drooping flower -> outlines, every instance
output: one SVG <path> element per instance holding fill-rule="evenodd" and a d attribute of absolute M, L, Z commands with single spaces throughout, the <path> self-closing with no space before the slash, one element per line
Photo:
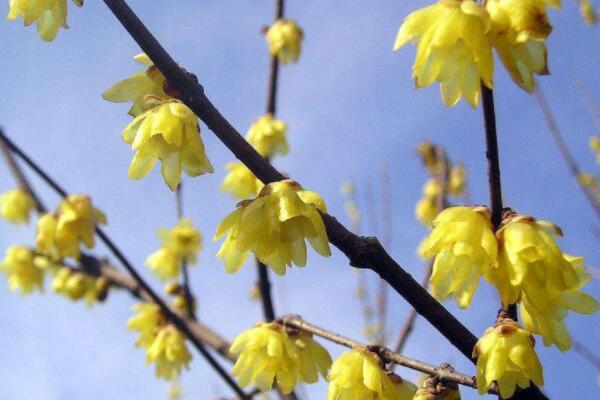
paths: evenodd
<path fill-rule="evenodd" d="M 182 260 L 177 255 L 173 249 L 164 247 L 161 247 L 160 249 L 150 255 L 146 260 L 146 264 L 154 274 L 164 281 L 178 277 L 181 271 L 181 264 Z"/>
<path fill-rule="evenodd" d="M 425 196 L 419 200 L 415 208 L 415 217 L 419 222 L 425 226 L 430 226 L 435 219 L 438 214 L 438 202 L 436 198 L 430 197 Z"/>
<path fill-rule="evenodd" d="M 288 19 L 279 19 L 266 31 L 266 37 L 269 47 L 271 55 L 276 56 L 279 61 L 284 64 L 297 61 L 300 55 L 303 36 L 303 32 L 296 22 Z"/>
<path fill-rule="evenodd" d="M 19 188 L 15 188 L 0 195 L 0 217 L 12 223 L 25 223 L 29 222 L 30 214 L 35 206 L 35 200 L 25 191 Z"/>
<path fill-rule="evenodd" d="M 128 102 L 133 102 L 128 114 L 134 117 L 152 108 L 156 103 L 152 100 L 156 97 L 166 99 L 173 98 L 165 92 L 165 79 L 162 74 L 145 53 L 141 53 L 134 57 L 134 61 L 146 67 L 147 68 L 127 78 L 116 83 L 102 93 L 102 97 L 106 100 L 117 103 Z"/>
<path fill-rule="evenodd" d="M 579 7 L 580 13 L 585 23 L 590 26 L 598 25 L 599 18 L 598 14 L 594 8 L 590 0 L 581 0 L 577 3 L 579 3 Z"/>
<path fill-rule="evenodd" d="M 506 319 L 487 329 L 483 336 L 478 341 L 473 351 L 473 357 L 477 359 L 477 385 L 480 394 L 484 394 L 491 386 L 493 382 L 497 382 L 499 391 L 502 398 L 510 398 L 514 394 L 516 387 L 528 388 L 532 382 L 538 386 L 543 386 L 544 382 L 543 375 L 543 368 L 534 349 L 535 341 L 532 335 L 518 324 L 510 319 Z"/>
<path fill-rule="evenodd" d="M 459 196 L 464 194 L 466 186 L 467 173 L 463 165 L 456 165 L 451 168 L 449 176 L 448 185 L 447 189 L 450 194 L 454 196 Z"/>
<path fill-rule="evenodd" d="M 332 364 L 329 374 L 328 400 L 366 399 L 371 400 L 411 400 L 417 388 L 409 382 L 389 377 L 392 375 L 387 372 L 378 356 L 366 350 L 357 349 L 343 354 Z"/>
<path fill-rule="evenodd" d="M 88 306 L 91 306 L 99 300 L 100 286 L 97 282 L 101 279 L 103 283 L 105 278 L 96 278 L 92 276 L 79 271 L 75 271 L 67 267 L 63 267 L 56 271 L 51 284 L 53 291 L 64 296 L 73 301 L 77 301 L 83 299 Z"/>
<path fill-rule="evenodd" d="M 468 307 L 479 283 L 480 278 L 497 260 L 497 242 L 491 226 L 489 210 L 483 207 L 450 207 L 440 213 L 433 223 L 433 230 L 420 246 L 419 253 L 425 258 L 435 258 L 431 280 L 432 289 L 435 296 L 442 299 L 454 294 L 457 304 L 462 308 Z"/>
<path fill-rule="evenodd" d="M 485 9 L 472 0 L 440 0 L 435 4 L 411 13 L 404 21 L 395 40 L 394 50 L 398 50 L 410 41 L 417 46 L 417 53 L 412 75 L 418 88 L 429 86 L 436 81 L 440 82 L 442 98 L 446 106 L 454 106 L 462 97 L 474 107 L 478 106 L 481 82 L 492 89 L 493 69 L 493 61 L 491 47 L 487 34 L 490 26 L 489 16 Z"/>
<path fill-rule="evenodd" d="M 567 351 L 571 346 L 571 337 L 564 323 L 564 319 L 571 310 L 581 314 L 592 314 L 598 311 L 600 304 L 591 296 L 582 291 L 583 287 L 589 282 L 590 277 L 583 265 L 583 258 L 563 254 L 565 260 L 571 264 L 578 274 L 579 279 L 579 283 L 574 289 L 561 292 L 558 296 L 551 298 L 549 303 L 545 309 L 536 309 L 532 302 L 528 300 L 528 296 L 524 294 L 521 299 L 520 304 L 521 314 L 525 328 L 532 333 L 542 336 L 545 347 L 546 346 L 556 345 L 561 351 Z"/>
<path fill-rule="evenodd" d="M 285 135 L 287 130 L 287 124 L 283 121 L 274 118 L 272 114 L 266 114 L 254 121 L 247 133 L 247 140 L 259 153 L 265 157 L 270 158 L 277 154 L 287 154 L 289 150 L 287 140 Z"/>
<path fill-rule="evenodd" d="M 255 197 L 264 186 L 260 180 L 241 162 L 229 162 L 226 166 L 229 172 L 223 181 L 221 188 L 222 191 L 229 192 L 235 197 L 241 200 Z"/>
<path fill-rule="evenodd" d="M 27 294 L 32 292 L 37 289 L 43 292 L 44 280 L 44 271 L 35 263 L 35 256 L 32 250 L 23 246 L 12 246 L 7 249 L 5 258 L 0 261 L 0 269 L 7 277 L 9 290 L 18 291 L 22 294 Z"/>
<path fill-rule="evenodd" d="M 491 0 L 486 2 L 485 6 L 491 16 L 492 26 L 490 34 L 491 40 L 502 62 L 515 82 L 526 91 L 531 92 L 535 91 L 535 83 L 534 74 L 541 75 L 548 74 L 547 61 L 547 51 L 544 42 L 552 30 L 546 14 L 546 3 L 539 0 Z"/>
<path fill-rule="evenodd" d="M 158 104 L 137 116 L 123 131 L 122 138 L 128 144 L 132 145 L 135 154 L 129 168 L 129 178 L 136 180 L 143 178 L 152 170 L 157 161 L 161 160 L 161 172 L 167 184 L 172 191 L 176 190 L 181 180 L 182 169 L 188 175 L 193 177 L 201 175 L 207 172 L 213 172 L 213 168 L 205 153 L 204 145 L 201 139 L 198 120 L 197 116 L 184 104 L 176 100 L 157 100 Z"/>
<path fill-rule="evenodd" d="M 139 336 L 136 342 L 137 347 L 146 348 L 147 364 L 155 364 L 155 372 L 157 376 L 165 379 L 171 381 L 179 376 L 183 368 L 187 369 L 191 360 L 191 355 L 188 351 L 184 336 L 176 327 L 169 323 L 156 304 L 148 303 L 141 303 L 133 306 L 133 310 L 139 313 L 127 322 L 128 329 L 138 332 Z"/>
<path fill-rule="evenodd" d="M 251 251 L 255 253 L 259 260 L 271 268 L 279 275 L 285 274 L 286 267 L 295 264 L 302 267 L 306 264 L 306 239 L 319 254 L 326 256 L 331 255 L 324 224 L 319 211 L 326 212 L 325 202 L 317 193 L 305 190 L 296 182 L 288 179 L 266 185 L 261 191 L 256 199 L 239 202 L 235 211 L 226 216 L 217 228 L 214 240 L 227 236 L 216 257 L 225 259 L 226 270 L 231 273 L 238 271 L 245 261 Z"/>
<path fill-rule="evenodd" d="M 258 388 L 264 391 L 272 389 L 273 385 L 277 385 L 283 393 L 290 393 L 298 383 L 315 383 L 318 379 L 318 375 L 325 377 L 332 361 L 327 351 L 314 340 L 311 335 L 301 332 L 287 332 L 285 328 L 277 323 L 262 323 L 240 334 L 231 345 L 230 352 L 239 354 L 232 373 L 238 379 L 240 386 L 244 387 L 254 382 Z"/>
<path fill-rule="evenodd" d="M 67 4 L 66 0 L 10 0 L 9 4 L 10 8 L 6 19 L 13 20 L 23 16 L 24 25 L 28 26 L 37 21 L 37 25 L 40 38 L 45 41 L 53 41 L 55 38 L 60 27 L 68 29 L 67 20 Z M 84 2 L 80 0 L 72 0 L 77 6 L 81 6 Z"/>
<path fill-rule="evenodd" d="M 70 195 L 62 201 L 59 205 L 56 213 L 58 217 L 56 238 L 60 246 L 64 236 L 68 242 L 73 238 L 79 242 L 81 242 L 88 248 L 93 248 L 95 243 L 94 234 L 96 226 L 100 224 L 107 224 L 106 216 L 99 210 L 93 206 L 90 197 L 83 195 Z M 78 250 L 76 254 L 67 254 L 76 258 L 80 257 Z M 65 244 L 65 248 L 70 247 Z"/>

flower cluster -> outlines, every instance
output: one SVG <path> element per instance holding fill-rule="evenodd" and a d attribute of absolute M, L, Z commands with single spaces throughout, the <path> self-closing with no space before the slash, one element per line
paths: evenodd
<path fill-rule="evenodd" d="M 23 16 L 24 25 L 28 26 L 36 22 L 40 38 L 46 42 L 54 40 L 58 32 L 59 28 L 68 28 L 67 21 L 67 0 L 10 0 L 10 6 L 7 17 L 10 21 Z M 72 0 L 78 6 L 83 6 L 83 0 Z"/>
<path fill-rule="evenodd" d="M 290 393 L 298 383 L 315 383 L 318 379 L 319 373 L 322 377 L 326 376 L 332 361 L 327 351 L 321 346 L 307 333 L 294 331 L 289 333 L 284 327 L 277 323 L 263 323 L 240 334 L 231 345 L 230 351 L 235 354 L 239 354 L 233 370 L 233 375 L 238 378 L 240 386 L 245 387 L 254 382 L 258 388 L 264 391 L 270 390 L 275 383 L 283 393 Z"/>
<path fill-rule="evenodd" d="M 15 188 L 0 195 L 0 217 L 12 223 L 25 223 L 29 222 L 31 212 L 35 206 L 35 200 L 25 191 L 19 188 Z"/>
<path fill-rule="evenodd" d="M 547 5 L 559 6 L 553 2 L 547 2 L 540 0 L 489 0 L 480 5 L 472 0 L 439 0 L 437 3 L 414 12 L 405 19 L 398 33 L 394 47 L 395 51 L 411 41 L 417 46 L 417 54 L 413 69 L 413 77 L 418 88 L 429 86 L 435 82 L 439 81 L 443 101 L 446 106 L 453 106 L 463 97 L 473 108 L 478 106 L 482 83 L 492 89 L 494 68 L 492 48 L 495 48 L 502 62 L 515 82 L 524 89 L 531 92 L 535 89 L 534 75 L 547 74 L 547 52 L 544 42 L 551 31 L 546 12 Z"/>
<path fill-rule="evenodd" d="M 46 213 L 39 218 L 37 225 L 36 250 L 55 261 L 61 260 L 66 257 L 80 258 L 80 244 L 83 243 L 86 247 L 92 249 L 95 243 L 94 234 L 97 224 L 107 224 L 105 215 L 93 206 L 90 198 L 84 195 L 70 195 L 60 203 L 55 213 Z"/>
<path fill-rule="evenodd" d="M 21 294 L 27 294 L 32 292 L 37 289 L 42 291 L 44 284 L 44 271 L 36 261 L 35 253 L 29 248 L 22 246 L 13 246 L 8 248 L 4 259 L 0 261 L 0 269 L 7 277 L 9 289 L 13 291 L 20 291 Z"/>
<path fill-rule="evenodd" d="M 190 220 L 182 217 L 172 229 L 160 229 L 158 233 L 163 242 L 161 248 L 152 254 L 147 258 L 146 263 L 155 274 L 162 280 L 166 280 L 179 277 L 182 263 L 195 264 L 197 260 L 197 255 L 201 249 L 201 233 L 195 228 Z"/>
<path fill-rule="evenodd" d="M 295 264 L 302 267 L 306 264 L 307 252 L 305 238 L 317 252 L 324 256 L 331 255 L 324 224 L 319 211 L 326 212 L 324 201 L 317 193 L 305 190 L 297 183 L 290 179 L 266 185 L 255 199 L 239 202 L 235 211 L 226 216 L 217 228 L 214 240 L 227 236 L 216 257 L 225 259 L 226 270 L 230 273 L 234 273 L 240 269 L 251 251 L 255 253 L 259 260 L 280 275 L 285 274 L 286 267 Z"/>
<path fill-rule="evenodd" d="M 285 19 L 278 19 L 274 24 L 269 27 L 266 33 L 266 37 L 271 55 L 276 56 L 279 62 L 286 64 L 297 61 L 300 55 L 303 36 L 303 31 L 294 21 Z"/>
<path fill-rule="evenodd" d="M 144 54 L 136 56 L 136 61 L 146 66 L 146 69 L 114 85 L 102 94 L 104 98 L 113 102 L 132 102 L 133 104 L 129 112 L 134 118 L 123 131 L 122 136 L 123 141 L 131 146 L 135 153 L 128 172 L 129 178 L 135 180 L 142 179 L 153 169 L 157 161 L 161 160 L 161 174 L 172 192 L 180 185 L 182 171 L 193 177 L 209 172 L 213 172 L 213 168 L 205 153 L 204 145 L 201 138 L 198 119 L 194 112 L 174 96 L 163 76 Z"/>
<path fill-rule="evenodd" d="M 103 277 L 97 278 L 83 272 L 74 270 L 67 267 L 60 267 L 54 274 L 51 285 L 53 291 L 64 296 L 69 299 L 75 301 L 83 299 L 89 307 L 97 302 L 105 300 L 110 286 L 109 282 Z"/>
<path fill-rule="evenodd" d="M 386 370 L 380 358 L 375 354 L 363 349 L 357 349 L 343 354 L 332 364 L 328 378 L 330 382 L 328 392 L 328 400 L 368 399 L 373 400 L 412 400 L 417 389 L 415 385 Z"/>
<path fill-rule="evenodd" d="M 171 381 L 177 378 L 180 374 L 183 368 L 187 368 L 192 358 L 187 348 L 183 334 L 174 326 L 169 323 L 156 304 L 148 303 L 141 303 L 133 306 L 133 310 L 139 313 L 128 321 L 127 325 L 130 330 L 138 332 L 139 336 L 136 342 L 136 347 L 143 347 L 146 351 L 146 359 L 148 364 L 155 364 L 155 371 L 157 376 L 165 379 Z"/>

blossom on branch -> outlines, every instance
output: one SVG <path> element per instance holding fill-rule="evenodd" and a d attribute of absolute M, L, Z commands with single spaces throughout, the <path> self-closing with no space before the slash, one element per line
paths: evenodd
<path fill-rule="evenodd" d="M 236 198 L 241 200 L 255 197 L 265 185 L 241 162 L 232 162 L 227 163 L 226 167 L 229 172 L 224 179 L 221 188 L 222 191 L 229 192 Z"/>
<path fill-rule="evenodd" d="M 327 257 L 331 254 L 324 224 L 319 211 L 326 212 L 325 202 L 317 193 L 305 190 L 295 181 L 288 179 L 266 185 L 255 199 L 240 202 L 235 210 L 224 218 L 217 228 L 214 240 L 227 236 L 216 257 L 225 259 L 226 272 L 234 273 L 239 270 L 251 252 L 255 253 L 258 259 L 280 275 L 286 274 L 286 266 L 305 266 L 307 254 L 305 239 L 309 241 L 312 247 L 320 254 Z"/>
<path fill-rule="evenodd" d="M 262 156 L 270 158 L 277 154 L 287 154 L 289 150 L 286 137 L 287 125 L 285 122 L 274 118 L 272 114 L 266 114 L 255 120 L 248 131 L 246 139 Z"/>
<path fill-rule="evenodd" d="M 6 19 L 13 20 L 23 16 L 24 26 L 28 26 L 37 21 L 38 32 L 41 39 L 45 41 L 51 41 L 55 39 L 59 28 L 68 28 L 67 21 L 67 0 L 9 0 L 9 12 Z M 84 2 L 81 0 L 72 0 L 77 6 L 81 6 Z"/>
<path fill-rule="evenodd" d="M 269 47 L 271 55 L 276 56 L 279 61 L 284 64 L 297 61 L 300 55 L 303 36 L 303 32 L 296 22 L 286 19 L 278 19 L 273 25 L 269 27 L 266 33 L 266 37 Z"/>
<path fill-rule="evenodd" d="M 35 201 L 30 194 L 20 188 L 16 188 L 8 191 L 0 195 L 0 217 L 12 223 L 25 223 L 29 222 L 30 214 L 35 206 Z"/>
<path fill-rule="evenodd" d="M 298 383 L 313 383 L 317 382 L 319 374 L 325 378 L 332 361 L 327 351 L 313 339 L 311 335 L 298 331 L 287 331 L 285 327 L 277 323 L 263 323 L 240 334 L 233 342 L 230 349 L 232 353 L 239 354 L 232 373 L 238 379 L 240 386 L 245 387 L 254 382 L 258 388 L 264 391 L 268 391 L 276 385 L 286 394 L 291 392 Z"/>
<path fill-rule="evenodd" d="M 98 301 L 102 301 L 106 298 L 109 287 L 108 281 L 103 277 L 97 278 L 81 271 L 75 271 L 67 267 L 61 267 L 54 274 L 51 286 L 53 291 L 64 296 L 73 301 L 77 301 L 83 299 L 88 306 L 92 306 Z"/>
<path fill-rule="evenodd" d="M 0 271 L 6 275 L 9 289 L 13 291 L 20 291 L 21 294 L 27 294 L 37 290 L 42 291 L 44 284 L 44 271 L 36 262 L 34 252 L 29 248 L 22 246 L 12 246 L 7 249 L 6 254 L 4 259 L 0 261 Z"/>

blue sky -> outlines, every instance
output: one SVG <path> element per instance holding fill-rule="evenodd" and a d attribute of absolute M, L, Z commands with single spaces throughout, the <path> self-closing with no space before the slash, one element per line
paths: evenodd
<path fill-rule="evenodd" d="M 289 123 L 290 156 L 275 160 L 277 167 L 324 196 L 332 214 L 344 219 L 339 184 L 353 178 L 361 189 L 371 180 L 377 194 L 382 164 L 388 162 L 392 181 L 393 245 L 390 252 L 414 276 L 420 279 L 424 265 L 414 251 L 425 232 L 413 218 L 413 208 L 426 176 L 412 150 L 424 138 L 445 146 L 453 160 L 463 162 L 470 173 L 469 189 L 475 203 L 487 203 L 487 193 L 481 111 L 462 104 L 450 110 L 442 106 L 437 87 L 415 91 L 409 76 L 415 50 L 390 51 L 402 18 L 426 2 L 350 1 L 288 1 L 287 14 L 301 23 L 306 35 L 301 63 L 282 68 L 278 116 Z M 161 286 L 143 267 L 144 258 L 160 245 L 155 230 L 175 222 L 174 198 L 156 170 L 140 182 L 127 181 L 126 172 L 132 153 L 119 137 L 128 120 L 127 106 L 104 102 L 99 94 L 111 84 L 137 70 L 130 58 L 140 51 L 102 3 L 90 1 L 81 9 L 70 7 L 69 30 L 60 32 L 55 43 L 41 43 L 34 28 L 24 29 L 18 21 L 0 23 L 1 78 L 0 123 L 8 133 L 72 193 L 88 193 L 109 218 L 108 232 L 159 290 Z M 2 399 L 45 400 L 104 398 L 165 399 L 166 384 L 154 378 L 153 368 L 144 366 L 144 353 L 132 347 L 136 336 L 124 329 L 133 301 L 126 293 L 112 293 L 108 303 L 90 310 L 48 292 L 23 298 L 6 290 L 0 297 L 0 367 Z M 268 61 L 266 46 L 259 30 L 271 21 L 273 1 L 137 1 L 130 4 L 177 61 L 198 76 L 210 98 L 242 133 L 264 109 Z M 560 244 L 566 252 L 585 256 L 589 266 L 600 266 L 598 243 L 590 231 L 598 222 L 559 158 L 533 98 L 516 87 L 497 62 L 496 95 L 504 196 L 507 204 L 522 212 L 558 223 L 566 233 Z M 201 319 L 230 339 L 262 318 L 259 305 L 246 299 L 256 274 L 251 263 L 234 276 L 227 275 L 215 255 L 219 245 L 210 241 L 217 223 L 236 203 L 218 190 L 227 163 L 234 157 L 204 126 L 202 134 L 215 174 L 185 181 L 185 210 L 204 233 L 204 248 L 192 277 Z M 587 147 L 588 137 L 597 131 L 569 79 L 572 73 L 582 78 L 600 103 L 596 72 L 600 67 L 598 30 L 583 26 L 574 3 L 567 1 L 561 11 L 550 10 L 554 31 L 549 41 L 551 75 L 541 81 L 570 147 L 586 170 L 599 171 Z M 339 251 L 326 260 L 311 251 L 306 269 L 293 269 L 283 278 L 274 278 L 278 313 L 294 312 L 313 322 L 361 339 L 362 319 L 354 290 L 356 278 Z M 597 372 L 576 354 L 542 347 L 537 349 L 545 367 L 546 389 L 552 398 L 598 398 Z M 431 363 L 452 362 L 458 370 L 472 375 L 475 368 L 424 321 L 420 320 L 405 354 Z M 497 304 L 493 290 L 482 283 L 470 311 L 459 311 L 451 302 L 446 305 L 476 334 L 481 334 L 494 320 Z M 195 352 L 192 368 L 181 379 L 189 398 L 206 398 L 230 392 Z M 600 316 L 569 316 L 568 323 L 573 336 L 598 352 L 600 348 Z M 0 250 L 17 243 L 32 243 L 34 227 L 16 228 L 0 221 Z M 389 334 L 393 339 L 409 308 L 399 296 L 390 292 Z M 40 181 L 31 178 L 48 205 L 55 206 L 58 199 Z M 306 387 L 311 399 L 325 396 L 326 386 L 322 383 Z M 6 169 L 0 166 L 1 191 L 15 186 Z M 600 299 L 600 286 L 594 280 L 587 291 Z M 463 399 L 479 398 L 472 390 L 464 389 Z M 344 349 L 327 345 L 335 358 Z M 414 379 L 415 373 L 400 369 L 403 375 Z M 100 244 L 95 253 L 108 254 Z M 369 273 L 372 285 L 378 281 Z"/>

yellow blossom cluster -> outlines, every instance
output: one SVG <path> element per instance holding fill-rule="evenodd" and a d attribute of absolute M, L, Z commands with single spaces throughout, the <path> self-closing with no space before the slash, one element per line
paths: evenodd
<path fill-rule="evenodd" d="M 58 32 L 59 28 L 68 28 L 67 21 L 67 0 L 9 0 L 10 9 L 6 19 L 14 20 L 22 16 L 25 27 L 35 22 L 37 23 L 38 32 L 41 39 L 48 42 L 54 40 Z M 83 0 L 72 0 L 78 6 L 83 6 Z"/>
<path fill-rule="evenodd" d="M 0 195 L 0 217 L 12 223 L 25 223 L 29 222 L 30 215 L 35 206 L 35 200 L 27 192 L 20 188 L 16 188 L 8 191 Z"/>
<path fill-rule="evenodd" d="M 105 215 L 93 206 L 90 197 L 83 195 L 71 195 L 63 199 L 54 213 L 46 213 L 39 218 L 37 225 L 36 250 L 40 253 L 55 261 L 61 260 L 66 257 L 80 258 L 80 244 L 83 243 L 86 247 L 92 249 L 95 243 L 94 234 L 97 224 L 107 224 Z"/>
<path fill-rule="evenodd" d="M 274 22 L 268 29 L 266 33 L 266 39 L 268 43 L 271 55 L 276 56 L 279 62 L 286 64 L 287 63 L 296 62 L 300 55 L 303 36 L 303 32 L 297 23 L 291 20 L 281 18 Z"/>
<path fill-rule="evenodd" d="M 71 300 L 76 301 L 83 299 L 89 307 L 97 302 L 105 300 L 110 286 L 108 281 L 104 277 L 97 278 L 81 271 L 77 271 L 67 267 L 60 267 L 54 274 L 51 285 L 53 291 L 66 297 Z"/>
<path fill-rule="evenodd" d="M 477 386 L 480 394 L 485 394 L 495 381 L 501 397 L 505 399 L 511 398 L 517 387 L 528 388 L 532 382 L 541 387 L 544 383 L 542 366 L 534 349 L 535 341 L 531 333 L 524 329 L 516 322 L 507 318 L 487 330 L 477 343 L 473 351 L 473 357 L 477 359 Z"/>
<path fill-rule="evenodd" d="M 202 235 L 194 226 L 191 220 L 182 217 L 172 229 L 161 229 L 157 232 L 163 243 L 161 248 L 152 254 L 146 259 L 146 263 L 150 268 L 160 279 L 165 280 L 177 278 L 180 274 L 181 266 L 183 262 L 193 265 L 197 263 L 197 256 L 201 248 Z"/>
<path fill-rule="evenodd" d="M 328 400 L 343 400 L 358 399 L 381 400 L 412 400 L 417 389 L 415 385 L 386 370 L 380 358 L 375 354 L 367 350 L 358 348 L 343 354 L 332 364 L 328 378 L 329 382 Z"/>
<path fill-rule="evenodd" d="M 34 252 L 30 249 L 24 246 L 12 246 L 7 249 L 6 254 L 4 259 L 0 261 L 0 270 L 7 277 L 9 290 L 18 291 L 22 294 L 27 294 L 32 292 L 36 289 L 42 291 L 44 286 L 44 270 L 37 261 Z"/>
<path fill-rule="evenodd" d="M 240 269 L 251 251 L 257 256 L 259 260 L 280 275 L 285 274 L 287 266 L 294 264 L 301 267 L 306 264 L 307 252 L 305 240 L 322 256 L 331 256 L 327 235 L 323 221 L 319 211 L 326 212 L 325 202 L 317 193 L 305 190 L 293 180 L 285 180 L 266 185 L 255 199 L 240 202 L 235 210 L 224 218 L 217 228 L 214 240 L 227 236 L 216 257 L 225 259 L 226 270 L 233 274 Z"/>
<path fill-rule="evenodd" d="M 148 364 L 155 364 L 155 372 L 158 377 L 171 381 L 177 378 L 180 374 L 183 368 L 187 369 L 192 358 L 187 348 L 183 334 L 174 326 L 169 323 L 156 304 L 150 303 L 141 303 L 133 306 L 133 310 L 138 313 L 128 321 L 127 325 L 130 330 L 138 332 L 139 336 L 135 346 L 144 348 L 146 351 L 146 360 Z"/>
<path fill-rule="evenodd" d="M 524 89 L 531 92 L 535 89 L 534 75 L 547 74 L 547 52 L 544 42 L 552 30 L 546 14 L 548 5 L 558 7 L 557 1 L 531 0 L 487 0 L 482 6 L 473 0 L 440 0 L 434 4 L 414 12 L 405 19 L 398 33 L 394 47 L 394 51 L 411 42 L 417 46 L 417 54 L 413 69 L 413 75 L 417 88 L 425 87 L 439 81 L 443 101 L 446 106 L 455 106 L 462 96 L 473 108 L 478 106 L 482 84 L 491 89 L 493 85 L 494 66 L 491 48 L 495 48 L 502 62 L 515 82 Z"/>
<path fill-rule="evenodd" d="M 134 118 L 126 127 L 122 134 L 123 141 L 131 146 L 135 153 L 128 172 L 129 178 L 135 180 L 142 179 L 153 169 L 157 161 L 161 161 L 161 174 L 172 192 L 180 185 L 182 171 L 193 177 L 209 172 L 213 172 L 213 168 L 205 153 L 204 145 L 200 136 L 199 122 L 195 113 L 174 96 L 162 75 L 145 55 L 137 55 L 135 60 L 148 68 L 145 70 L 117 83 L 102 94 L 105 99 L 114 102 L 132 102 L 133 104 L 129 112 Z"/>
<path fill-rule="evenodd" d="M 258 388 L 264 391 L 272 389 L 276 384 L 283 393 L 290 393 L 298 383 L 317 383 L 319 373 L 322 377 L 326 376 L 332 361 L 327 351 L 313 339 L 312 335 L 298 331 L 288 332 L 284 327 L 277 323 L 262 323 L 240 334 L 231 345 L 230 351 L 235 354 L 239 354 L 232 373 L 238 379 L 240 386 L 245 387 L 254 382 Z"/>

